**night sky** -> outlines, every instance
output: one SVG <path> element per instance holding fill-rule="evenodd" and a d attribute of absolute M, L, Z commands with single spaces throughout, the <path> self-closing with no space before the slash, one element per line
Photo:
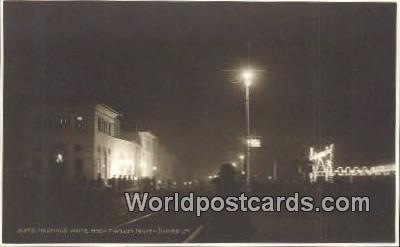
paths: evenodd
<path fill-rule="evenodd" d="M 245 132 L 244 87 L 230 82 L 238 75 L 223 70 L 247 68 L 247 44 L 251 44 L 249 65 L 253 68 L 265 69 L 265 73 L 256 76 L 251 92 L 251 126 L 253 135 L 262 136 L 263 147 L 253 152 L 253 169 L 263 175 L 270 173 L 273 160 L 278 162 L 281 173 L 295 166 L 293 162 L 307 152 L 310 145 L 336 144 L 336 162 L 342 164 L 367 164 L 394 161 L 395 95 L 395 4 L 356 3 L 176 3 L 110 2 L 26 3 L 6 2 L 4 8 L 5 65 L 4 70 L 5 131 L 11 136 L 20 123 L 14 123 L 15 116 L 28 106 L 63 101 L 85 102 L 89 100 L 104 102 L 124 113 L 125 127 L 149 130 L 157 135 L 163 150 L 168 153 L 179 175 L 190 177 L 207 176 L 215 171 L 221 162 L 235 159 L 243 149 L 241 142 Z"/>

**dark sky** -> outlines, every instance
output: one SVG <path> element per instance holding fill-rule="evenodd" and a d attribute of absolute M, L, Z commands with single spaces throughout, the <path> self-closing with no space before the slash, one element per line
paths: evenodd
<path fill-rule="evenodd" d="M 271 163 L 276 159 L 282 170 L 289 169 L 295 160 L 312 145 L 335 143 L 337 164 L 365 164 L 380 162 L 394 162 L 395 86 L 395 4 L 355 3 L 170 3 L 116 2 L 23 3 L 6 2 L 4 9 L 5 67 L 5 111 L 11 113 L 37 102 L 45 103 L 67 100 L 84 101 L 88 99 L 102 101 L 125 113 L 125 126 L 152 130 L 157 135 L 164 148 L 173 155 L 182 174 L 196 177 L 210 175 L 222 161 L 235 159 L 242 148 L 241 143 L 245 128 L 243 87 L 229 82 L 236 76 L 221 70 L 245 68 L 247 61 L 247 44 L 251 43 L 250 66 L 267 70 L 256 77 L 251 92 L 251 117 L 252 133 L 263 137 L 263 148 L 254 151 L 253 169 L 267 173 L 271 170 Z"/>

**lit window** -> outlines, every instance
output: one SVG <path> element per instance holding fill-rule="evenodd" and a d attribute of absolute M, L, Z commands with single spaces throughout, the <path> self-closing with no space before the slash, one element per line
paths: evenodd
<path fill-rule="evenodd" d="M 69 123 L 69 117 L 61 116 L 59 116 L 58 119 L 58 126 L 61 127 L 67 127 Z"/>
<path fill-rule="evenodd" d="M 58 164 L 63 162 L 63 155 L 61 153 L 57 153 L 59 154 L 56 154 L 56 161 L 55 159 L 56 163 L 58 163 Z"/>
<path fill-rule="evenodd" d="M 83 128 L 83 118 L 82 116 L 78 116 L 75 118 L 76 128 L 79 129 Z"/>

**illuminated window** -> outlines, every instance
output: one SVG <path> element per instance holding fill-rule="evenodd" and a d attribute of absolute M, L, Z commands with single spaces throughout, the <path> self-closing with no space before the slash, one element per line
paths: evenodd
<path fill-rule="evenodd" d="M 60 127 L 64 127 L 64 128 L 68 126 L 69 122 L 69 117 L 63 116 L 59 116 L 58 119 L 58 126 Z"/>
<path fill-rule="evenodd" d="M 75 119 L 75 125 L 77 129 L 81 129 L 83 128 L 84 118 L 81 116 L 77 116 Z"/>
<path fill-rule="evenodd" d="M 62 163 L 63 161 L 63 155 L 59 153 L 57 154 L 56 155 L 56 161 L 55 159 L 56 163 Z"/>

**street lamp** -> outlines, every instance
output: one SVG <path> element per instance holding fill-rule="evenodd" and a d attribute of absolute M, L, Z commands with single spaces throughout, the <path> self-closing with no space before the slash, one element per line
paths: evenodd
<path fill-rule="evenodd" d="M 241 154 L 239 155 L 240 165 L 240 170 L 241 172 L 244 171 L 244 163 L 245 155 Z"/>
<path fill-rule="evenodd" d="M 253 77 L 253 73 L 249 70 L 248 70 L 244 72 L 243 71 L 242 78 L 243 76 L 245 86 L 248 87 L 251 85 L 251 81 Z"/>
<path fill-rule="evenodd" d="M 250 142 L 249 144 L 250 136 L 250 94 L 249 90 L 252 83 L 253 76 L 253 72 L 250 70 L 248 70 L 243 72 L 242 76 L 244 80 L 245 89 L 246 115 L 246 147 L 247 151 L 246 160 L 246 183 L 247 187 L 250 187 Z"/>

